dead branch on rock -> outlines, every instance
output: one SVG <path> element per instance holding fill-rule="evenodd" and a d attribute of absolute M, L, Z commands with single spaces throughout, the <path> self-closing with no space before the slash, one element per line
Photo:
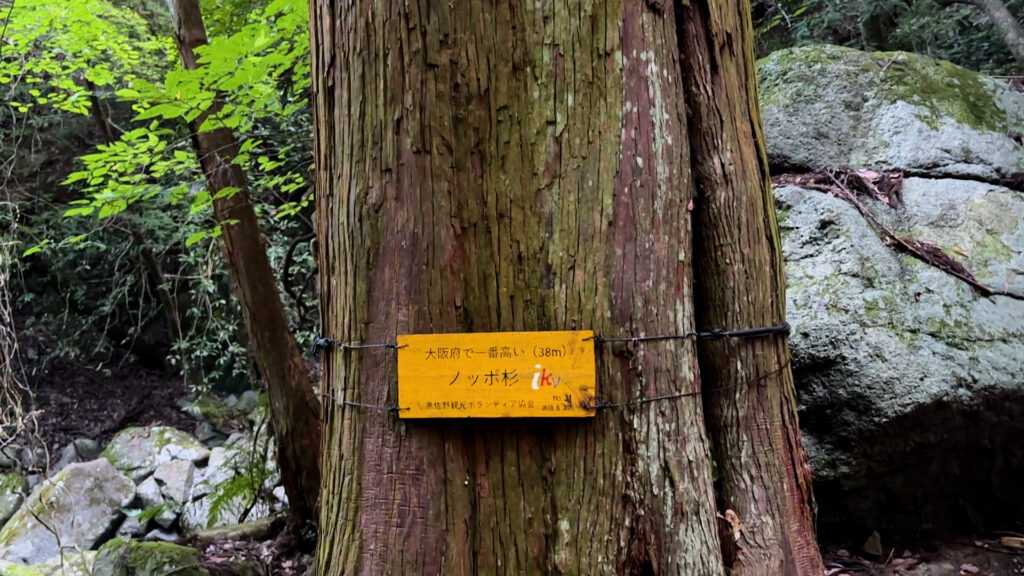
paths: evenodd
<path fill-rule="evenodd" d="M 817 172 L 799 175 L 783 175 L 772 179 L 775 185 L 793 185 L 830 194 L 851 204 L 862 215 L 886 246 L 890 246 L 946 273 L 964 282 L 986 297 L 1002 296 L 1024 301 L 1024 294 L 993 288 L 981 282 L 962 264 L 951 257 L 937 245 L 923 240 L 898 236 L 883 224 L 874 212 L 860 200 L 860 196 L 867 196 L 894 208 L 900 206 L 903 176 L 901 172 L 878 172 L 869 170 L 828 169 Z"/>

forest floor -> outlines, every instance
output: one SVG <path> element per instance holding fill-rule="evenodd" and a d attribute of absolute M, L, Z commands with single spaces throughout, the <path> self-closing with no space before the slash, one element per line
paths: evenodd
<path fill-rule="evenodd" d="M 61 449 L 76 438 L 89 437 L 103 445 L 118 431 L 131 426 L 169 425 L 193 434 L 197 422 L 181 410 L 180 403 L 189 393 L 181 379 L 154 373 L 132 365 L 87 368 L 67 362 L 58 362 L 45 373 L 31 378 L 30 386 L 34 393 L 37 431 L 36 443 L 47 447 L 51 466 L 59 457 Z M 998 534 L 972 537 L 966 536 L 931 542 L 915 547 L 884 548 L 884 558 L 825 543 L 822 549 L 829 576 L 998 576 L 1024 574 L 1024 550 L 1002 545 Z M 269 574 L 286 576 L 304 574 L 308 559 L 299 549 L 289 530 L 281 530 L 259 541 L 181 541 L 199 549 L 212 573 L 220 573 L 216 569 L 242 559 L 265 566 Z"/>
<path fill-rule="evenodd" d="M 134 365 L 112 365 L 104 367 L 84 367 L 68 361 L 56 361 L 43 373 L 29 376 L 29 385 L 34 397 L 34 436 L 30 443 L 36 448 L 45 445 L 49 467 L 60 458 L 62 448 L 78 438 L 92 438 L 103 447 L 119 431 L 132 426 L 172 426 L 193 435 L 198 422 L 181 409 L 181 400 L 187 399 L 189 392 L 182 379 L 149 371 Z M 200 551 L 203 564 L 213 574 L 232 574 L 229 567 L 244 562 L 264 567 L 266 575 L 297 576 L 305 573 L 309 558 L 297 545 L 298 540 L 282 521 L 278 529 L 261 540 L 207 540 L 183 539 L 176 543 L 194 547 Z"/>
<path fill-rule="evenodd" d="M 34 397 L 35 422 L 39 443 L 47 448 L 50 466 L 59 458 L 61 449 L 77 438 L 91 438 L 103 446 L 120 430 L 134 426 L 168 425 L 193 433 L 196 421 L 181 410 L 178 402 L 188 394 L 182 378 L 169 377 L 132 365 L 103 367 L 90 369 L 66 360 L 58 360 L 45 373 L 30 378 L 30 384 Z"/>
<path fill-rule="evenodd" d="M 822 551 L 829 576 L 1006 576 L 1024 574 L 1024 550 L 1001 545 L 998 537 L 989 536 L 984 538 L 957 537 L 929 542 L 919 546 L 886 548 L 886 558 L 857 556 L 844 549 L 831 545 L 824 545 Z"/>

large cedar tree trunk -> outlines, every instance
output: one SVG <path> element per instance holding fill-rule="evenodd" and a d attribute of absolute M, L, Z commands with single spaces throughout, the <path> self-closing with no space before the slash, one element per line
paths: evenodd
<path fill-rule="evenodd" d="M 249 187 L 244 171 L 231 161 L 238 154 L 238 144 L 230 130 L 223 128 L 202 132 L 198 129 L 206 115 L 202 115 L 192 123 L 193 141 L 212 196 L 228 187 L 236 188 L 238 193 L 213 200 L 214 212 L 219 222 L 235 222 L 222 228 L 223 252 L 242 311 L 250 347 L 268 391 L 271 420 L 277 446 L 277 459 L 293 516 L 301 523 L 314 522 L 320 479 L 319 455 L 321 434 L 318 403 L 311 385 L 311 379 L 289 326 L 274 274 L 268 259 L 256 215 L 249 198 Z M 208 42 L 197 0 L 168 0 L 175 26 L 175 37 L 183 65 L 187 70 L 198 67 L 195 48 Z"/>
<path fill-rule="evenodd" d="M 398 334 L 527 330 L 592 329 L 604 336 L 683 333 L 693 329 L 689 200 L 692 183 L 674 7 L 656 0 L 449 2 L 313 0 L 311 9 L 316 178 L 322 306 L 326 335 L 345 342 L 392 343 Z M 359 574 L 722 574 L 712 482 L 699 395 L 599 411 L 594 419 L 445 420 L 403 421 L 388 412 L 344 402 L 384 406 L 397 402 L 394 350 L 335 350 L 324 356 L 325 424 L 319 576 Z M 598 393 L 611 403 L 698 390 L 693 341 L 668 341 L 598 345 Z"/>
<path fill-rule="evenodd" d="M 748 0 L 692 1 L 680 11 L 683 76 L 691 111 L 689 128 L 695 178 L 694 217 L 695 274 L 698 300 L 696 316 L 701 329 L 738 329 L 779 325 L 785 323 L 785 286 L 782 255 L 758 107 L 753 52 L 753 33 Z M 780 334 L 756 339 L 701 340 L 699 355 L 707 422 L 720 477 L 719 508 L 735 512 L 742 526 L 739 541 L 734 540 L 733 526 L 723 521 L 723 549 L 727 566 L 740 575 L 820 575 L 825 571 L 815 541 L 810 471 L 799 434 L 795 393 L 787 340 Z"/>

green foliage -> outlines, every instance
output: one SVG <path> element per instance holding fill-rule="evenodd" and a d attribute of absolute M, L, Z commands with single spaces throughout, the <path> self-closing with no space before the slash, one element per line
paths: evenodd
<path fill-rule="evenodd" d="M 74 113 L 89 113 L 91 91 L 122 81 L 130 81 L 141 77 L 138 73 L 154 69 L 141 64 L 166 61 L 170 54 L 167 39 L 155 39 L 148 35 L 145 22 L 130 10 L 119 8 L 104 0 L 83 0 L 72 2 L 62 2 L 50 0 L 20 0 L 0 10 L 0 21 L 8 22 L 0 64 L 0 86 L 7 89 L 9 103 L 18 111 L 24 113 L 34 106 L 47 106 Z M 19 93 L 15 88 L 27 86 L 26 90 Z"/>
<path fill-rule="evenodd" d="M 272 496 L 265 487 L 273 484 L 272 477 L 276 472 L 274 465 L 275 452 L 271 436 L 268 432 L 267 411 L 264 405 L 263 409 L 253 412 L 261 416 L 249 431 L 248 444 L 243 446 L 234 445 L 240 450 L 232 451 L 233 456 L 227 463 L 232 469 L 234 473 L 231 478 L 219 484 L 206 497 L 210 502 L 209 524 L 216 524 L 228 509 L 239 513 L 239 521 L 244 522 L 255 506 L 262 500 L 269 505 Z M 263 396 L 261 400 L 265 403 L 267 397 Z"/>
<path fill-rule="evenodd" d="M 24 287 L 17 301 L 29 332 L 62 334 L 55 346 L 32 348 L 47 357 L 87 357 L 123 346 L 136 350 L 138 342 L 168 339 L 168 328 L 159 329 L 168 296 L 175 301 L 182 334 L 167 347 L 170 365 L 190 373 L 189 382 L 198 385 L 248 375 L 249 363 L 241 337 L 240 314 L 216 242 L 229 221 L 216 221 L 211 210 L 213 199 L 240 192 L 233 188 L 210 194 L 192 143 L 193 124 L 202 118 L 202 130 L 229 127 L 241 142 L 240 153 L 230 160 L 246 170 L 257 213 L 263 220 L 272 263 L 293 262 L 291 277 L 305 283 L 286 287 L 286 293 L 307 293 L 313 260 L 303 244 L 294 250 L 293 240 L 312 230 L 308 219 L 310 147 L 308 28 L 307 4 L 299 0 L 234 0 L 205 3 L 211 45 L 199 49 L 200 70 L 182 70 L 170 35 L 169 17 L 163 2 L 21 0 L 0 12 L 9 25 L 0 56 L 0 86 L 15 105 L 0 109 L 1 149 L 23 155 L 15 163 L 15 175 L 27 181 L 36 174 L 55 174 L 62 188 L 26 186 L 21 229 Z M 82 140 L 91 141 L 92 149 L 80 155 L 70 174 L 60 160 L 47 157 L 45 146 L 82 150 Z M 293 321 L 302 338 L 312 333 L 313 309 L 294 299 Z M 41 142 L 32 162 L 23 161 L 25 146 L 19 146 L 14 132 Z M 111 129 L 90 139 L 85 130 L 99 116 Z M 151 259 L 161 270 L 157 277 L 149 267 Z M 66 134 L 56 129 L 64 125 L 77 127 Z"/>
<path fill-rule="evenodd" d="M 1019 74 L 1012 56 L 1000 33 L 980 10 L 969 3 L 951 3 L 934 0 L 780 0 L 755 2 L 754 9 L 757 28 L 757 50 L 761 56 L 777 49 L 814 43 L 831 43 L 867 50 L 904 50 L 947 60 L 965 67 L 992 74 Z M 1024 15 L 1024 0 L 1007 0 L 1007 5 L 1014 14 Z"/>
<path fill-rule="evenodd" d="M 276 0 L 230 37 L 211 38 L 209 45 L 197 49 L 200 66 L 197 70 L 173 69 L 156 82 L 140 77 L 129 78 L 115 94 L 136 112 L 135 122 L 151 121 L 121 135 L 117 142 L 97 146 L 97 152 L 80 157 L 84 168 L 69 175 L 64 184 L 81 183 L 87 199 L 64 215 L 109 217 L 121 213 L 136 201 L 160 198 L 174 205 L 188 198 L 191 214 L 208 211 L 214 199 L 238 192 L 226 189 L 213 198 L 204 187 L 201 170 L 188 136 L 190 123 L 203 119 L 199 131 L 230 128 L 242 142 L 238 155 L 230 159 L 252 175 L 255 189 L 271 189 L 286 195 L 306 188 L 306 174 L 288 168 L 288 153 L 308 149 L 307 138 L 270 145 L 254 135 L 262 125 L 279 122 L 283 118 L 309 114 L 306 93 L 309 87 L 307 15 L 306 3 L 293 0 Z M 220 221 L 206 233 L 190 235 L 187 242 L 189 246 L 205 238 L 219 236 Z M 286 204 L 283 214 L 293 214 L 309 201 L 304 199 Z M 181 182 L 199 182 L 197 190 Z"/>
<path fill-rule="evenodd" d="M 126 508 L 122 508 L 121 511 L 127 517 L 136 519 L 141 525 L 146 526 L 150 521 L 158 516 L 168 509 L 172 508 L 173 504 L 169 502 L 165 502 L 145 509 Z"/>

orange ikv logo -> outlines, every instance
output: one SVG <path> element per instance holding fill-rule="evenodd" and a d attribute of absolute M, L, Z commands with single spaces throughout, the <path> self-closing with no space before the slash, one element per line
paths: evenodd
<path fill-rule="evenodd" d="M 540 390 L 541 387 L 547 386 L 557 388 L 562 379 L 560 376 L 556 380 L 554 374 L 550 373 L 540 364 L 536 364 L 534 368 L 541 371 L 535 372 L 533 376 L 532 385 L 532 390 Z"/>

